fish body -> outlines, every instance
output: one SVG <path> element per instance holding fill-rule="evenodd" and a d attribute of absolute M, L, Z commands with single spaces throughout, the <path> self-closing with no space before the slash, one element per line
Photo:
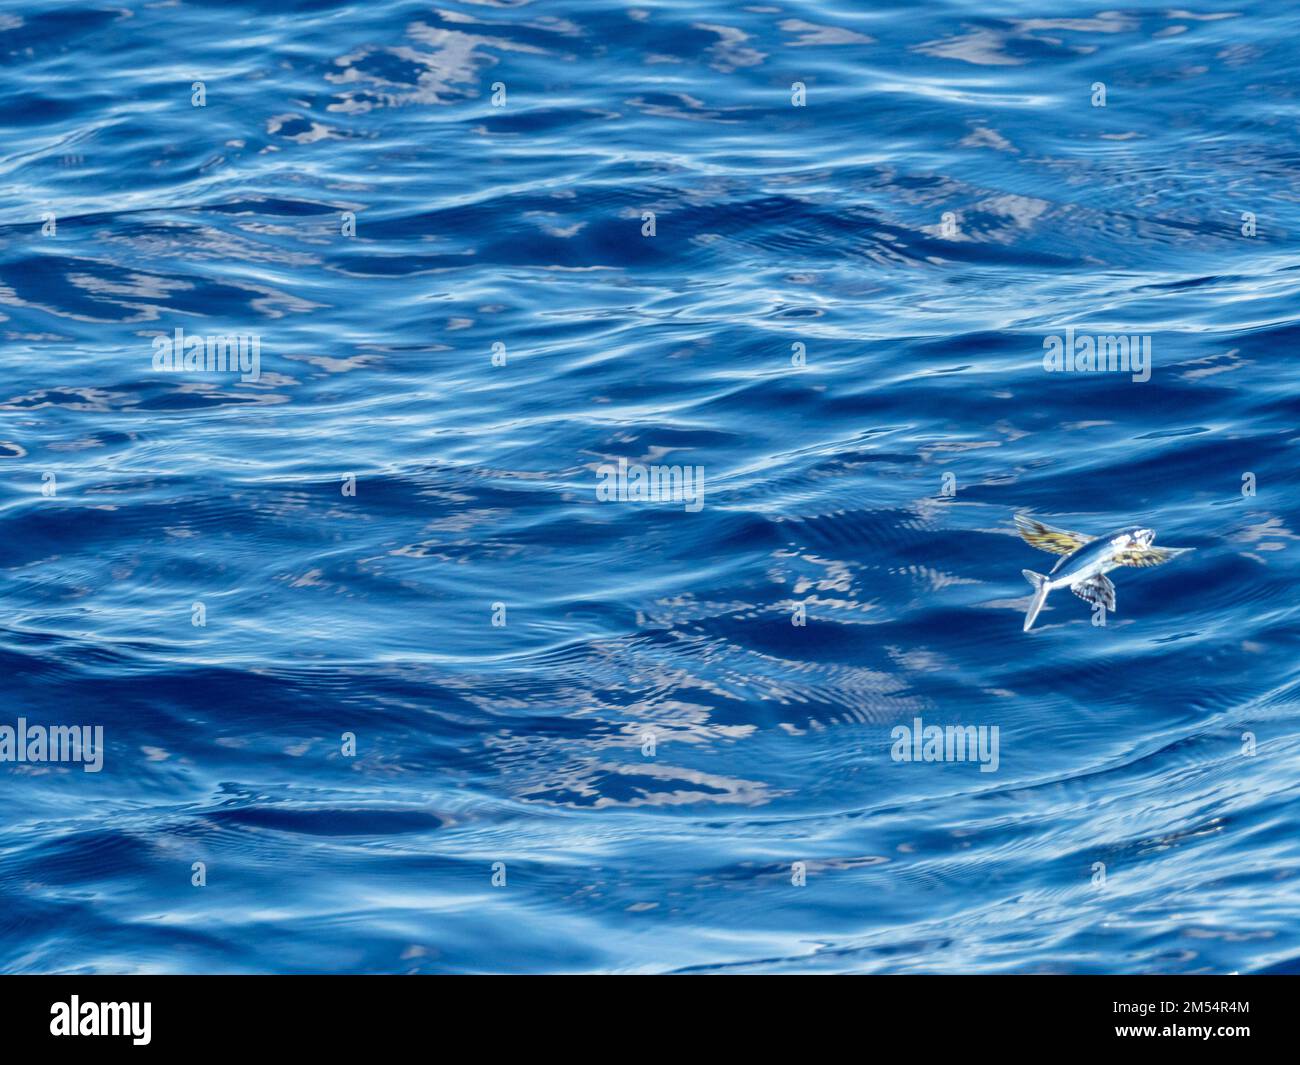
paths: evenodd
<path fill-rule="evenodd" d="M 1145 567 L 1158 565 L 1191 549 L 1152 547 L 1156 531 L 1142 526 L 1132 526 L 1098 537 L 1057 529 L 1022 515 L 1017 515 L 1016 523 L 1022 537 L 1033 546 L 1062 556 L 1047 576 L 1027 569 L 1021 572 L 1035 589 L 1024 621 L 1024 631 L 1029 631 L 1052 590 L 1067 587 L 1094 607 L 1100 604 L 1113 613 L 1116 608 L 1115 586 L 1105 574 L 1121 566 Z"/>

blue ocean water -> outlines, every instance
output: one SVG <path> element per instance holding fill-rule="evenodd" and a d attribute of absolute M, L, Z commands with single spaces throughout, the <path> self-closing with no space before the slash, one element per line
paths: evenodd
<path fill-rule="evenodd" d="M 103 767 L 32 761 L 0 764 L 0 969 L 11 972 L 1267 972 L 1300 968 L 1297 400 L 1300 12 L 1283 1 L 1095 8 L 1073 3 L 510 0 L 84 4 L 0 4 L 0 659 L 3 726 L 102 725 Z M 1026 570 L 1052 567 L 1012 526 L 1018 512 L 1091 536 L 1138 523 L 1195 552 L 1158 567 L 1115 570 L 1118 610 L 1096 626 L 1088 605 L 1061 589 L 1025 634 Z M 1046 371 L 1043 345 L 1067 334 L 1147 337 L 1150 373 Z M 155 370 L 156 341 L 195 335 L 257 338 L 256 372 Z M 998 729 L 994 763 L 900 760 L 897 730 L 918 724 Z M 700 470 L 692 500 L 603 499 L 597 488 L 619 463 Z"/>

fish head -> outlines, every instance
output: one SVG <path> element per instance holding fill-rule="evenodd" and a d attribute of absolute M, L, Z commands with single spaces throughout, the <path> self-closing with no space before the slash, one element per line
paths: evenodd
<path fill-rule="evenodd" d="M 1156 535 L 1153 529 L 1142 527 L 1131 527 L 1118 533 L 1113 537 L 1112 542 L 1117 551 L 1140 549 L 1144 549 L 1150 546 L 1154 540 Z"/>

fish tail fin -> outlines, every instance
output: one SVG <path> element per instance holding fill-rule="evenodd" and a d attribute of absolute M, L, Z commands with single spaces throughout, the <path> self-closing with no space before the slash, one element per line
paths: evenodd
<path fill-rule="evenodd" d="M 1028 633 L 1044 604 L 1050 589 L 1049 578 L 1039 573 L 1028 570 L 1022 570 L 1023 575 L 1030 584 L 1034 587 L 1035 591 L 1025 617 L 1024 631 Z"/>

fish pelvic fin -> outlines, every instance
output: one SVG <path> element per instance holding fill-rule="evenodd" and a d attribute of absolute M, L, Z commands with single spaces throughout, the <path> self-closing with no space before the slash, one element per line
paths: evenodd
<path fill-rule="evenodd" d="M 1032 626 L 1043 606 L 1050 590 L 1050 582 L 1048 576 L 1029 570 L 1022 570 L 1022 574 L 1035 590 L 1025 618 L 1023 631 L 1028 632 Z"/>
<path fill-rule="evenodd" d="M 1114 583 L 1107 577 L 1099 574 L 1086 581 L 1071 585 L 1071 591 L 1095 608 L 1098 604 L 1102 604 L 1109 612 L 1116 612 L 1116 595 Z"/>

